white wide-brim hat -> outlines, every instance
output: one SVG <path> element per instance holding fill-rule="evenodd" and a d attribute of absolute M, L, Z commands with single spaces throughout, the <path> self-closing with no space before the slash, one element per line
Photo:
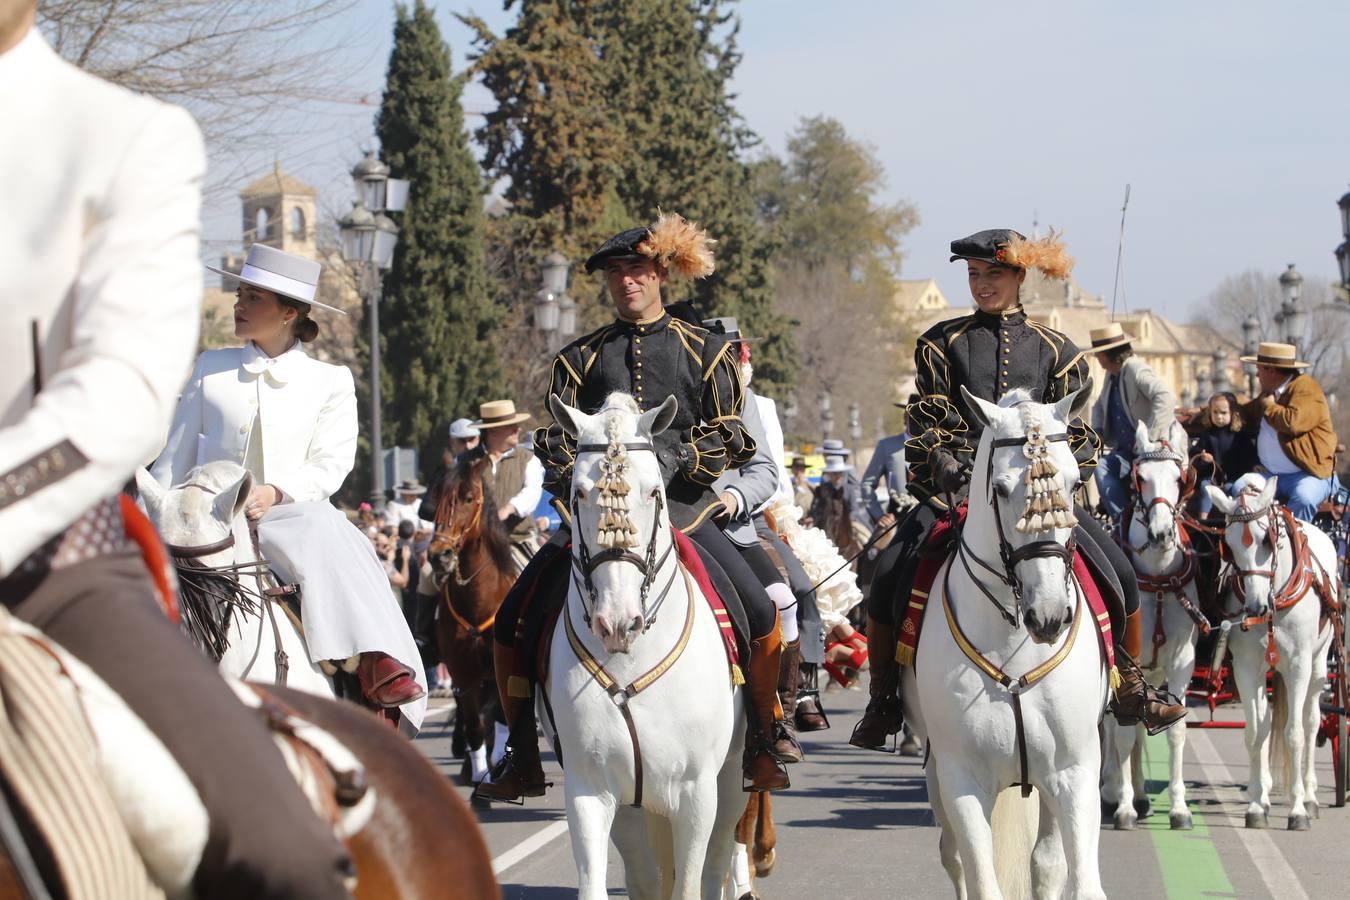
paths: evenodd
<path fill-rule="evenodd" d="M 822 470 L 822 474 L 841 473 L 847 473 L 853 471 L 853 466 L 846 461 L 843 456 L 832 455 L 827 459 L 825 467 Z"/>
<path fill-rule="evenodd" d="M 344 310 L 315 300 L 322 265 L 316 261 L 262 244 L 254 244 L 249 249 L 246 261 L 238 274 L 212 266 L 205 266 L 208 270 L 237 280 L 243 283 L 265 290 L 326 310 L 343 315 L 348 315 Z"/>

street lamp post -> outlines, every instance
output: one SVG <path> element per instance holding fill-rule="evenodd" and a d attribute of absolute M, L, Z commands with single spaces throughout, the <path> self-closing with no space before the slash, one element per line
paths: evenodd
<path fill-rule="evenodd" d="M 783 424 L 787 435 L 794 435 L 799 411 L 797 396 L 795 391 L 789 391 L 784 399 L 783 410 Z"/>
<path fill-rule="evenodd" d="M 1336 249 L 1336 256 L 1338 263 L 1343 287 L 1350 293 L 1350 192 L 1348 192 L 1339 199 L 1338 204 L 1342 227 L 1343 243 Z"/>
<path fill-rule="evenodd" d="M 383 510 L 385 499 L 382 434 L 381 359 L 379 313 L 382 289 L 382 272 L 391 268 L 399 230 L 384 212 L 403 210 L 408 192 L 408 182 L 389 177 L 389 168 L 370 151 L 351 171 L 357 198 L 350 213 L 339 221 L 343 257 L 357 272 L 362 294 L 367 298 L 370 323 L 370 371 L 372 405 L 372 505 L 378 513 Z"/>
<path fill-rule="evenodd" d="M 1242 324 L 1242 328 L 1244 340 L 1243 356 L 1255 357 L 1259 349 L 1259 340 L 1261 327 L 1260 322 L 1254 315 L 1249 315 Z M 1247 392 L 1249 397 L 1256 397 L 1256 364 L 1251 362 L 1242 364 L 1247 381 Z"/>
<path fill-rule="evenodd" d="M 828 391 L 821 391 L 818 396 L 818 402 L 820 414 L 822 435 L 822 440 L 829 439 L 832 433 L 834 420 L 831 397 Z"/>
<path fill-rule="evenodd" d="M 1201 369 L 1196 372 L 1196 399 L 1197 405 L 1205 405 L 1211 395 L 1209 374 L 1205 369 Z"/>
<path fill-rule="evenodd" d="M 1231 388 L 1228 377 L 1228 352 L 1226 347 L 1220 346 L 1213 351 L 1212 358 L 1212 392 L 1216 393 L 1229 392 Z"/>
<path fill-rule="evenodd" d="M 1280 275 L 1279 282 L 1285 301 L 1281 308 L 1286 342 L 1297 347 L 1302 343 L 1306 316 L 1299 302 L 1303 277 L 1291 262 L 1285 272 Z"/>
<path fill-rule="evenodd" d="M 554 252 L 546 256 L 541 264 L 542 287 L 536 294 L 533 303 L 535 329 L 548 336 L 556 335 L 564 340 L 574 336 L 577 328 L 577 302 L 566 293 L 570 261 L 560 253 Z"/>
<path fill-rule="evenodd" d="M 848 417 L 847 421 L 850 439 L 853 444 L 854 459 L 856 459 L 860 450 L 860 444 L 863 434 L 863 430 L 860 415 L 860 405 L 856 402 L 850 402 L 848 409 Z"/>

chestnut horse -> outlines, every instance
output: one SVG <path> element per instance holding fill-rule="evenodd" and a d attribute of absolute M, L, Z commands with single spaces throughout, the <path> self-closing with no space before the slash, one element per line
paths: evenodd
<path fill-rule="evenodd" d="M 443 481 L 436 509 L 436 531 L 429 552 L 435 576 L 440 585 L 441 604 L 437 618 L 438 647 L 456 692 L 458 723 L 468 749 L 468 776 L 474 784 L 486 777 L 488 766 L 485 741 L 484 700 L 496 696 L 493 676 L 491 631 L 497 611 L 518 573 L 511 555 L 510 539 L 498 516 L 496 504 L 481 475 L 489 462 L 486 454 L 459 460 Z"/>

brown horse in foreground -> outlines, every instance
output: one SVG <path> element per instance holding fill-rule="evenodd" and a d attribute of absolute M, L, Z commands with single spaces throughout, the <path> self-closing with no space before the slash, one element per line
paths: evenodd
<path fill-rule="evenodd" d="M 437 578 L 443 580 L 437 626 L 438 646 L 456 692 L 458 727 L 462 727 L 468 752 L 465 767 L 472 782 L 486 775 L 484 701 L 496 697 L 493 677 L 491 632 L 496 613 L 517 575 L 507 532 L 501 524 L 493 497 L 481 477 L 489 459 L 483 455 L 463 459 L 448 473 L 442 485 L 436 513 L 436 530 L 429 553 Z"/>
<path fill-rule="evenodd" d="M 412 744 L 375 717 L 355 706 L 280 687 L 256 686 L 261 692 L 275 697 L 307 719 L 336 737 L 363 762 L 367 784 L 377 793 L 373 819 L 348 843 L 358 876 L 355 895 L 358 900 L 428 900 L 452 896 L 492 899 L 500 896 L 488 851 L 476 819 L 466 804 L 431 763 Z"/>
<path fill-rule="evenodd" d="M 252 685 L 257 692 L 333 735 L 363 763 L 365 783 L 375 792 L 375 807 L 370 821 L 347 843 L 357 876 L 355 896 L 359 900 L 434 900 L 450 896 L 494 899 L 500 896 L 488 851 L 475 819 L 463 800 L 434 767 L 406 740 L 376 717 L 354 705 L 276 686 Z M 20 900 L 29 896 L 4 843 L 0 840 L 0 900 Z M 34 859 L 50 860 L 40 838 L 21 825 Z M 310 771 L 319 781 L 320 792 L 332 796 L 335 783 L 321 764 Z M 39 873 L 49 885 L 60 880 L 50 862 L 39 862 Z M 11 804 L 11 812 L 23 816 L 17 804 Z"/>

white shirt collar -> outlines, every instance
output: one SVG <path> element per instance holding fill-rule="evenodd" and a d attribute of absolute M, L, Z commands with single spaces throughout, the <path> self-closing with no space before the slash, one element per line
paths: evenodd
<path fill-rule="evenodd" d="M 269 357 L 250 340 L 244 345 L 241 366 L 246 378 L 253 379 L 265 374 L 266 380 L 275 386 L 283 386 L 294 377 L 299 358 L 306 357 L 301 342 L 296 341 L 283 353 L 276 357 Z"/>
<path fill-rule="evenodd" d="M 17 79 L 25 76 L 25 70 L 39 65 L 44 58 L 55 55 L 38 29 L 35 25 L 22 40 L 7 52 L 0 54 L 0 81 Z"/>

